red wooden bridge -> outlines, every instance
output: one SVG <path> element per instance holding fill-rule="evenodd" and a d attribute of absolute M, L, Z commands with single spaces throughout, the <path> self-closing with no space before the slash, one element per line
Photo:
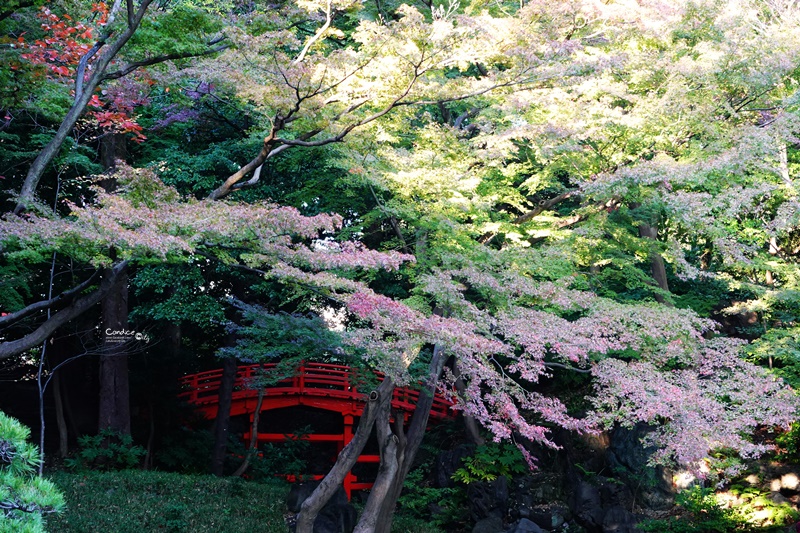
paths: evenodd
<path fill-rule="evenodd" d="M 248 415 L 251 427 L 258 400 L 259 386 L 264 390 L 261 412 L 296 406 L 305 406 L 341 414 L 343 418 L 343 431 L 339 433 L 315 433 L 301 437 L 312 442 L 328 442 L 336 444 L 337 453 L 352 440 L 355 418 L 362 415 L 365 405 L 366 393 L 357 391 L 356 383 L 360 382 L 356 371 L 347 366 L 332 364 L 307 362 L 301 365 L 293 376 L 267 386 L 257 385 L 259 379 L 275 370 L 276 364 L 250 365 L 238 367 L 232 398 L 231 416 Z M 194 405 L 208 419 L 216 418 L 218 410 L 218 394 L 223 370 L 219 369 L 185 376 L 180 381 L 183 391 L 179 396 Z M 391 403 L 394 416 L 403 416 L 406 423 L 419 398 L 419 392 L 412 389 L 395 387 Z M 430 415 L 432 421 L 453 417 L 449 402 L 437 394 L 434 399 Z M 348 473 L 344 481 L 344 488 L 349 498 L 353 490 L 370 489 L 372 482 L 360 482 L 354 474 Z M 259 432 L 256 437 L 258 444 L 284 442 L 293 437 L 282 433 Z M 379 455 L 362 454 L 357 461 L 361 463 L 379 463 Z M 248 429 L 244 436 L 245 441 L 250 442 L 252 428 Z M 382 381 L 382 376 L 377 373 L 377 379 Z"/>

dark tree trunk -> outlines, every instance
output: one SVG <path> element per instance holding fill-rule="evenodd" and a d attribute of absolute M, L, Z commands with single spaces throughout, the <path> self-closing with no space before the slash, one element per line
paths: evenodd
<path fill-rule="evenodd" d="M 667 275 L 665 265 L 663 258 L 659 253 L 652 251 L 650 255 L 651 267 L 651 271 L 654 279 L 659 288 L 669 293 L 669 288 L 667 280 Z M 657 240 L 658 234 L 657 228 L 648 224 L 642 223 L 639 227 L 639 231 L 640 237 L 653 240 Z M 666 303 L 663 295 L 656 293 L 654 298 L 660 303 Z"/>
<path fill-rule="evenodd" d="M 128 277 L 126 272 L 118 276 L 117 283 L 106 295 L 101 302 L 102 310 L 102 327 L 105 338 L 103 353 L 100 358 L 99 430 L 110 429 L 122 434 L 130 434 L 130 395 L 129 391 L 127 343 L 124 335 L 113 333 L 128 330 Z"/>
<path fill-rule="evenodd" d="M 62 458 L 66 457 L 68 452 L 68 433 L 66 420 L 65 419 L 62 397 L 61 376 L 57 371 L 52 378 L 53 392 L 55 404 L 55 409 L 59 438 L 59 453 Z"/>
<path fill-rule="evenodd" d="M 125 161 L 128 154 L 125 134 L 112 133 L 108 133 L 101 138 L 100 143 L 100 160 L 104 169 L 114 169 L 118 160 Z M 107 187 L 105 182 L 100 184 L 107 190 L 115 188 L 115 183 L 110 183 Z"/>
<path fill-rule="evenodd" d="M 464 423 L 466 433 L 468 440 L 477 446 L 481 446 L 485 444 L 485 439 L 480 435 L 480 431 L 478 423 L 474 417 L 466 414 L 462 414 L 462 419 Z M 455 378 L 455 386 L 461 398 L 464 398 L 466 387 L 464 381 L 461 377 L 461 373 L 457 359 L 455 359 L 453 363 L 453 374 Z"/>
<path fill-rule="evenodd" d="M 225 454 L 227 449 L 229 432 L 230 413 L 232 401 L 232 394 L 237 371 L 237 360 L 231 356 L 223 360 L 223 372 L 219 389 L 218 411 L 214 426 L 214 443 L 211 461 L 211 474 L 218 476 L 223 476 Z"/>
<path fill-rule="evenodd" d="M 100 358 L 100 401 L 99 430 L 110 429 L 122 434 L 130 434 L 130 399 L 127 349 L 132 339 L 126 339 L 127 335 L 113 332 L 125 332 L 128 328 L 128 277 L 126 271 L 119 278 L 118 282 L 102 300 L 101 305 L 104 339 L 103 354 Z M 118 159 L 124 158 L 126 152 L 124 137 L 111 134 L 101 139 L 101 161 L 107 170 L 113 170 Z M 102 181 L 101 185 L 109 194 L 117 188 L 116 179 L 112 178 Z"/>

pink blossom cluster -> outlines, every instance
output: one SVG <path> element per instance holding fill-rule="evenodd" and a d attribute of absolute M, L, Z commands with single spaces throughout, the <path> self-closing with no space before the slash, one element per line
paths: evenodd
<path fill-rule="evenodd" d="M 281 263 L 311 270 L 373 268 L 396 269 L 414 257 L 394 252 L 384 253 L 370 250 L 357 243 L 325 241 L 325 246 L 314 245 L 321 236 L 334 234 L 342 225 L 342 216 L 322 214 L 310 217 L 304 216 L 295 208 L 264 203 L 247 205 L 208 200 L 181 200 L 175 190 L 165 185 L 150 171 L 122 166 L 115 176 L 120 185 L 120 194 L 110 194 L 98 189 L 96 202 L 85 206 L 71 205 L 71 216 L 46 218 L 33 215 L 22 218 L 8 215 L 0 221 L 0 241 L 41 250 L 70 250 L 73 255 L 84 256 L 97 265 L 108 266 L 112 260 L 108 250 L 114 248 L 116 256 L 138 261 L 161 260 L 176 260 L 198 252 L 210 253 L 234 247 L 250 250 L 244 257 L 250 267 L 267 268 Z"/>

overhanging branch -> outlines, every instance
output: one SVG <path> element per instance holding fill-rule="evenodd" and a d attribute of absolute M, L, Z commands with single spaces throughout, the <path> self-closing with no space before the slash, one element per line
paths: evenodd
<path fill-rule="evenodd" d="M 175 54 L 169 54 L 155 57 L 144 60 L 131 63 L 116 71 L 107 73 L 102 77 L 102 81 L 121 78 L 129 74 L 139 68 L 153 65 L 173 60 L 185 59 L 195 57 L 200 57 L 220 52 L 230 47 L 230 44 L 224 44 L 198 52 L 190 52 Z"/>
<path fill-rule="evenodd" d="M 57 296 L 50 299 L 37 302 L 30 305 L 16 312 L 0 317 L 0 327 L 16 322 L 38 311 L 50 308 L 60 304 L 68 302 L 77 296 L 92 284 L 101 273 L 98 269 L 90 278 L 73 288 L 63 292 Z"/>
<path fill-rule="evenodd" d="M 116 284 L 120 276 L 127 267 L 129 261 L 123 261 L 110 269 L 110 275 L 102 280 L 100 287 L 91 293 L 77 300 L 69 306 L 53 315 L 33 332 L 18 340 L 5 342 L 0 344 L 0 360 L 10 358 L 45 342 L 57 329 L 71 320 L 79 316 L 101 300 Z"/>

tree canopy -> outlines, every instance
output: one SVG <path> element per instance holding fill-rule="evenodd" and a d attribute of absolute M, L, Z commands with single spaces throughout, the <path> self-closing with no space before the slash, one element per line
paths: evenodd
<path fill-rule="evenodd" d="M 0 161 L 6 214 L 0 221 L 0 306 L 10 314 L 0 318 L 0 360 L 28 354 L 114 293 L 128 271 L 135 295 L 129 319 L 143 327 L 194 326 L 211 335 L 211 352 L 225 345 L 225 325 L 238 324 L 238 339 L 221 352 L 224 356 L 287 358 L 298 354 L 261 345 L 258 337 L 278 325 L 298 331 L 280 342 L 313 345 L 328 357 L 353 360 L 387 374 L 375 409 L 383 414 L 387 387 L 424 381 L 428 391 L 443 390 L 495 440 L 512 439 L 535 468 L 530 442 L 552 447 L 555 427 L 586 433 L 646 422 L 657 463 L 708 472 L 714 449 L 752 459 L 770 447 L 751 437 L 757 429 L 787 427 L 797 415 L 798 349 L 800 218 L 797 183 L 800 9 L 780 0 L 445 2 L 326 1 L 205 3 L 196 1 L 84 3 L 66 2 L 15 3 L 2 15 Z M 422 415 L 396 445 L 379 414 L 370 418 L 385 441 L 381 456 L 389 497 L 368 503 L 359 531 L 386 531 L 389 526 L 374 517 L 391 512 L 428 416 Z M 711 466 L 716 476 L 732 475 L 737 467 Z M 320 333 L 319 316 L 328 316 L 330 331 Z M 284 319 L 294 313 L 310 313 L 309 321 Z"/>

